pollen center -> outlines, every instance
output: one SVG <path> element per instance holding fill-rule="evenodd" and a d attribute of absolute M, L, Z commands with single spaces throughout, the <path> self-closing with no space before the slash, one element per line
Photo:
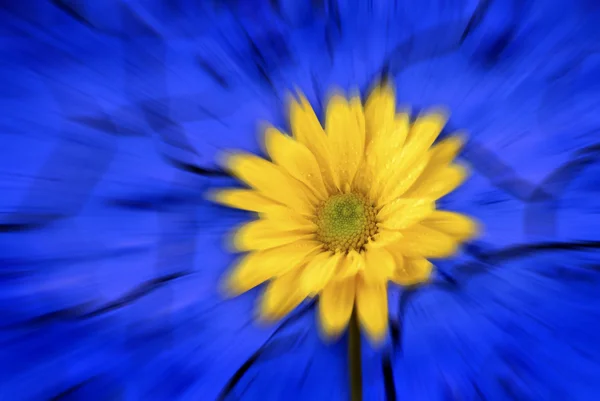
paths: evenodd
<path fill-rule="evenodd" d="M 338 194 L 332 196 L 320 206 L 317 212 L 317 238 L 324 244 L 326 248 L 332 251 L 348 251 L 352 249 L 360 251 L 368 241 L 377 233 L 376 214 L 374 207 L 368 203 L 364 197 L 358 194 L 349 193 L 347 194 Z"/>

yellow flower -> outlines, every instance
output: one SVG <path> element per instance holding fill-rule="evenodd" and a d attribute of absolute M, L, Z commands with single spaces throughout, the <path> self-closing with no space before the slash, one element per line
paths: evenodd
<path fill-rule="evenodd" d="M 476 224 L 467 217 L 453 212 L 436 210 L 435 201 L 456 188 L 467 177 L 465 168 L 453 162 L 463 143 L 460 136 L 452 136 L 432 146 L 446 122 L 444 112 L 432 111 L 421 115 L 412 122 L 407 112 L 396 112 L 394 89 L 384 84 L 374 89 L 364 106 L 358 98 L 347 99 L 337 94 L 328 102 L 324 129 L 306 99 L 293 100 L 290 109 L 291 137 L 271 127 L 265 130 L 264 144 L 271 161 L 249 154 L 233 154 L 226 159 L 226 167 L 250 188 L 222 190 L 215 194 L 215 201 L 232 207 L 256 212 L 259 218 L 241 227 L 234 235 L 233 246 L 237 251 L 248 252 L 227 278 L 227 287 L 236 295 L 268 281 L 260 306 L 260 315 L 274 321 L 283 317 L 308 297 L 318 297 L 320 327 L 326 336 L 337 336 L 346 329 L 355 305 L 359 324 L 375 344 L 385 337 L 388 324 L 387 286 L 389 281 L 403 286 L 426 282 L 430 276 L 433 267 L 427 258 L 444 258 L 455 253 L 459 243 L 473 237 L 476 231 Z"/>

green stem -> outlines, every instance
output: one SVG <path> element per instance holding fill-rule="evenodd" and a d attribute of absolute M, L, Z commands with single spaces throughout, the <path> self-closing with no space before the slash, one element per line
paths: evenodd
<path fill-rule="evenodd" d="M 350 377 L 351 397 L 351 401 L 362 401 L 362 372 L 361 349 L 361 344 L 360 329 L 357 317 L 355 312 L 353 312 L 349 325 L 349 334 L 348 349 Z"/>

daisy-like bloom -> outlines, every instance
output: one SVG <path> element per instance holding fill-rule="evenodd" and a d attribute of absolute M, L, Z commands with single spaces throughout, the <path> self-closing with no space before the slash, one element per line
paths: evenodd
<path fill-rule="evenodd" d="M 436 201 L 460 185 L 467 175 L 466 168 L 453 162 L 462 144 L 461 135 L 452 136 L 432 146 L 445 124 L 447 116 L 441 111 L 426 112 L 412 121 L 408 112 L 398 111 L 392 86 L 382 85 L 375 88 L 364 105 L 355 97 L 348 100 L 340 95 L 333 95 L 327 106 L 324 129 L 304 96 L 292 101 L 290 112 L 291 137 L 272 127 L 265 130 L 264 145 L 271 162 L 251 154 L 233 154 L 226 159 L 227 169 L 251 188 L 222 190 L 214 198 L 225 205 L 258 213 L 259 218 L 241 227 L 232 238 L 235 251 L 247 252 L 226 280 L 228 289 L 236 295 L 269 281 L 260 305 L 260 315 L 267 320 L 279 320 L 308 297 L 318 296 L 320 325 L 325 336 L 337 336 L 346 328 L 355 306 L 360 325 L 375 344 L 384 338 L 388 323 L 387 285 L 389 281 L 404 286 L 426 282 L 433 271 L 429 258 L 444 258 L 455 254 L 458 245 L 476 234 L 476 224 L 464 215 L 436 209 Z"/>

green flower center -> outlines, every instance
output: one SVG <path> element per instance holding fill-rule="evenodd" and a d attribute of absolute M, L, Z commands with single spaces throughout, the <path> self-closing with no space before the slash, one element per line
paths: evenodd
<path fill-rule="evenodd" d="M 320 206 L 317 212 L 317 238 L 331 251 L 341 251 L 346 252 L 352 249 L 359 251 L 362 250 L 366 243 L 377 233 L 376 214 L 374 207 L 361 195 L 352 193 L 340 194 L 332 196 Z"/>

